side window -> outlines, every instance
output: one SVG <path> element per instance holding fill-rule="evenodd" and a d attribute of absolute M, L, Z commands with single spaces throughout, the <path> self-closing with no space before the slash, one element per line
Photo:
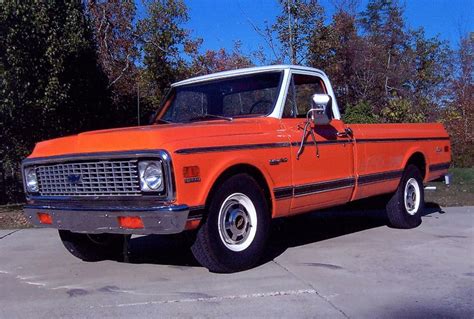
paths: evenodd
<path fill-rule="evenodd" d="M 285 103 L 285 109 L 284 107 L 283 117 L 305 117 L 311 106 L 311 98 L 313 94 L 325 94 L 326 92 L 322 79 L 316 76 L 299 74 L 293 74 Z"/>

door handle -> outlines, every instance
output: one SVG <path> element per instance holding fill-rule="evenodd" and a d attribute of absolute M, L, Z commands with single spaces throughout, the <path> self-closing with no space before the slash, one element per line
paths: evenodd
<path fill-rule="evenodd" d="M 336 135 L 338 137 L 351 137 L 353 136 L 353 132 L 352 129 L 351 129 L 347 127 L 348 128 L 345 128 L 343 132 L 337 132 Z"/>

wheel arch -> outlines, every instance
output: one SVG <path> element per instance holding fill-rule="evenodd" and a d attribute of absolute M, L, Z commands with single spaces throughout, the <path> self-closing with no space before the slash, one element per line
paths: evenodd
<path fill-rule="evenodd" d="M 222 184 L 227 179 L 238 174 L 247 174 L 253 178 L 259 185 L 262 189 L 268 206 L 270 216 L 273 216 L 273 212 L 274 206 L 271 188 L 267 179 L 264 173 L 260 169 L 253 165 L 246 163 L 239 163 L 228 167 L 220 173 L 220 174 L 214 181 L 211 188 L 206 197 L 205 206 L 206 214 L 212 198 L 217 190 L 218 186 Z"/>
<path fill-rule="evenodd" d="M 403 167 L 405 168 L 409 165 L 412 164 L 414 165 L 419 169 L 423 179 L 424 181 L 427 177 L 428 173 L 428 165 L 426 156 L 420 151 L 418 150 L 414 152 L 405 160 L 405 163 Z"/>

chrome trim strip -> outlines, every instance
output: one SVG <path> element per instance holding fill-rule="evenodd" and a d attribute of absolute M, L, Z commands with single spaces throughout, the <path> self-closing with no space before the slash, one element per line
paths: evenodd
<path fill-rule="evenodd" d="M 346 178 L 334 180 L 295 186 L 281 187 L 273 189 L 274 195 L 276 200 L 291 198 L 306 196 L 314 194 L 319 193 L 337 190 L 354 186 L 355 182 L 355 178 L 351 177 Z"/>
<path fill-rule="evenodd" d="M 392 171 L 389 171 L 385 172 L 368 174 L 359 176 L 358 179 L 358 185 L 361 185 L 375 183 L 384 181 L 389 180 L 401 178 L 403 175 L 403 170 L 396 170 Z"/>
<path fill-rule="evenodd" d="M 397 179 L 403 177 L 403 170 L 395 170 L 386 172 L 362 175 L 357 178 L 350 177 L 346 178 L 309 184 L 295 186 L 281 187 L 272 189 L 276 200 L 293 198 L 311 195 L 319 193 L 333 191 L 355 186 L 356 183 L 361 186 L 366 186 L 364 185 L 375 183 Z"/>
<path fill-rule="evenodd" d="M 278 199 L 292 198 L 294 194 L 294 192 L 293 194 L 294 188 L 290 186 L 291 187 L 284 187 L 276 188 L 273 190 L 275 198 L 275 199 L 279 200 Z"/>
<path fill-rule="evenodd" d="M 135 207 L 113 206 L 87 207 L 82 207 L 74 206 L 70 207 L 66 206 L 42 205 L 24 205 L 24 209 L 49 210 L 79 211 L 103 211 L 126 212 L 137 212 L 166 211 L 171 212 L 190 211 L 189 207 L 185 205 L 170 205 L 147 207 Z"/>
<path fill-rule="evenodd" d="M 96 210 L 69 208 L 65 208 L 57 209 L 53 207 L 30 206 L 26 206 L 24 210 L 25 216 L 36 226 L 53 228 L 82 233 L 107 233 L 130 234 L 173 234 L 182 232 L 185 228 L 189 213 L 189 208 L 185 205 L 178 205 L 176 206 L 167 206 L 155 207 L 149 210 L 138 209 L 131 211 L 129 209 L 121 211 L 113 207 L 110 210 L 106 207 Z M 117 219 L 122 216 L 126 216 L 141 217 L 144 227 L 133 229 L 121 227 Z M 42 224 L 39 220 L 38 213 L 48 213 L 52 218 L 52 224 Z"/>
<path fill-rule="evenodd" d="M 380 143 L 397 142 L 401 142 L 422 141 L 432 141 L 449 140 L 449 137 L 421 137 L 419 138 L 370 138 L 356 139 L 356 143 Z"/>
<path fill-rule="evenodd" d="M 336 190 L 340 189 L 354 186 L 355 182 L 355 178 L 351 177 L 347 178 L 315 183 L 296 186 L 294 189 L 294 197 L 298 197 L 305 196 L 313 194 Z"/>
<path fill-rule="evenodd" d="M 449 168 L 451 164 L 450 162 L 445 162 L 443 163 L 439 163 L 430 165 L 429 167 L 429 171 L 434 171 L 445 170 L 449 169 Z"/>
<path fill-rule="evenodd" d="M 345 140 L 333 140 L 317 141 L 317 145 L 319 146 L 323 145 L 327 145 L 344 144 L 353 143 L 353 140 L 347 139 Z M 315 145 L 313 141 L 305 141 L 304 144 L 304 146 L 313 146 Z M 291 142 L 292 147 L 293 146 L 298 146 L 298 148 L 301 144 L 301 142 Z"/>
<path fill-rule="evenodd" d="M 22 164 L 29 165 L 31 161 L 35 164 L 51 163 L 52 162 L 57 163 L 73 161 L 77 160 L 100 159 L 110 159 L 131 158 L 135 158 L 140 157 L 144 155 L 155 155 L 160 152 L 168 153 L 163 150 L 134 150 L 132 151 L 119 151 L 103 152 L 81 153 L 75 153 L 59 155 L 56 155 L 45 157 L 27 158 L 23 160 Z"/>
<path fill-rule="evenodd" d="M 218 152 L 233 151 L 237 150 L 260 149 L 262 149 L 288 147 L 290 146 L 290 143 L 283 142 L 285 143 L 274 143 L 252 144 L 234 145 L 224 146 L 202 147 L 184 149 L 180 149 L 175 151 L 176 154 L 181 154 L 186 155 L 199 153 Z"/>
<path fill-rule="evenodd" d="M 107 152 L 85 153 L 77 153 L 60 155 L 47 157 L 29 158 L 22 161 L 22 176 L 24 171 L 25 167 L 51 163 L 64 163 L 78 161 L 89 160 L 93 159 L 98 160 L 125 159 L 135 158 L 139 159 L 154 158 L 161 158 L 165 175 L 166 196 L 157 197 L 157 199 L 162 200 L 173 201 L 176 197 L 175 179 L 172 161 L 170 154 L 164 150 L 135 150 L 133 151 L 121 151 Z M 53 199 L 49 197 L 45 198 L 40 196 L 29 194 L 26 189 L 25 177 L 23 176 L 24 189 L 27 199 Z M 63 197 L 53 197 L 58 200 L 71 200 L 79 197 L 71 196 L 67 196 Z M 123 198 L 128 198 L 125 196 L 114 196 L 113 198 L 119 200 Z M 142 194 L 140 197 L 152 196 L 152 194 Z M 95 197 L 79 196 L 82 198 L 88 198 L 95 199 Z"/>
<path fill-rule="evenodd" d="M 179 149 L 174 152 L 177 154 L 183 154 L 187 155 L 190 154 L 214 152 L 220 152 L 240 150 L 250 150 L 266 148 L 278 148 L 292 146 L 299 146 L 300 142 L 295 141 L 290 143 L 276 143 L 254 144 L 231 145 L 207 147 L 200 147 L 183 149 Z M 354 143 L 356 144 L 361 143 L 376 143 L 397 142 L 420 141 L 450 140 L 449 138 L 439 137 L 429 137 L 427 138 L 397 138 L 375 139 L 355 139 L 333 140 L 327 140 L 317 141 L 318 146 Z M 313 142 L 306 141 L 303 145 L 308 146 L 314 145 Z"/>

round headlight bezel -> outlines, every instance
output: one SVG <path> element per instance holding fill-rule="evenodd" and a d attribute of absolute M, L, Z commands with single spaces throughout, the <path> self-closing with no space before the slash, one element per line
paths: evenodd
<path fill-rule="evenodd" d="M 163 166 L 161 161 L 140 161 L 139 165 L 140 187 L 142 192 L 164 192 L 164 179 Z"/>
<path fill-rule="evenodd" d="M 35 193 L 39 192 L 39 185 L 35 167 L 29 167 L 31 168 L 26 168 L 25 173 L 25 180 L 26 188 L 29 193 Z"/>

